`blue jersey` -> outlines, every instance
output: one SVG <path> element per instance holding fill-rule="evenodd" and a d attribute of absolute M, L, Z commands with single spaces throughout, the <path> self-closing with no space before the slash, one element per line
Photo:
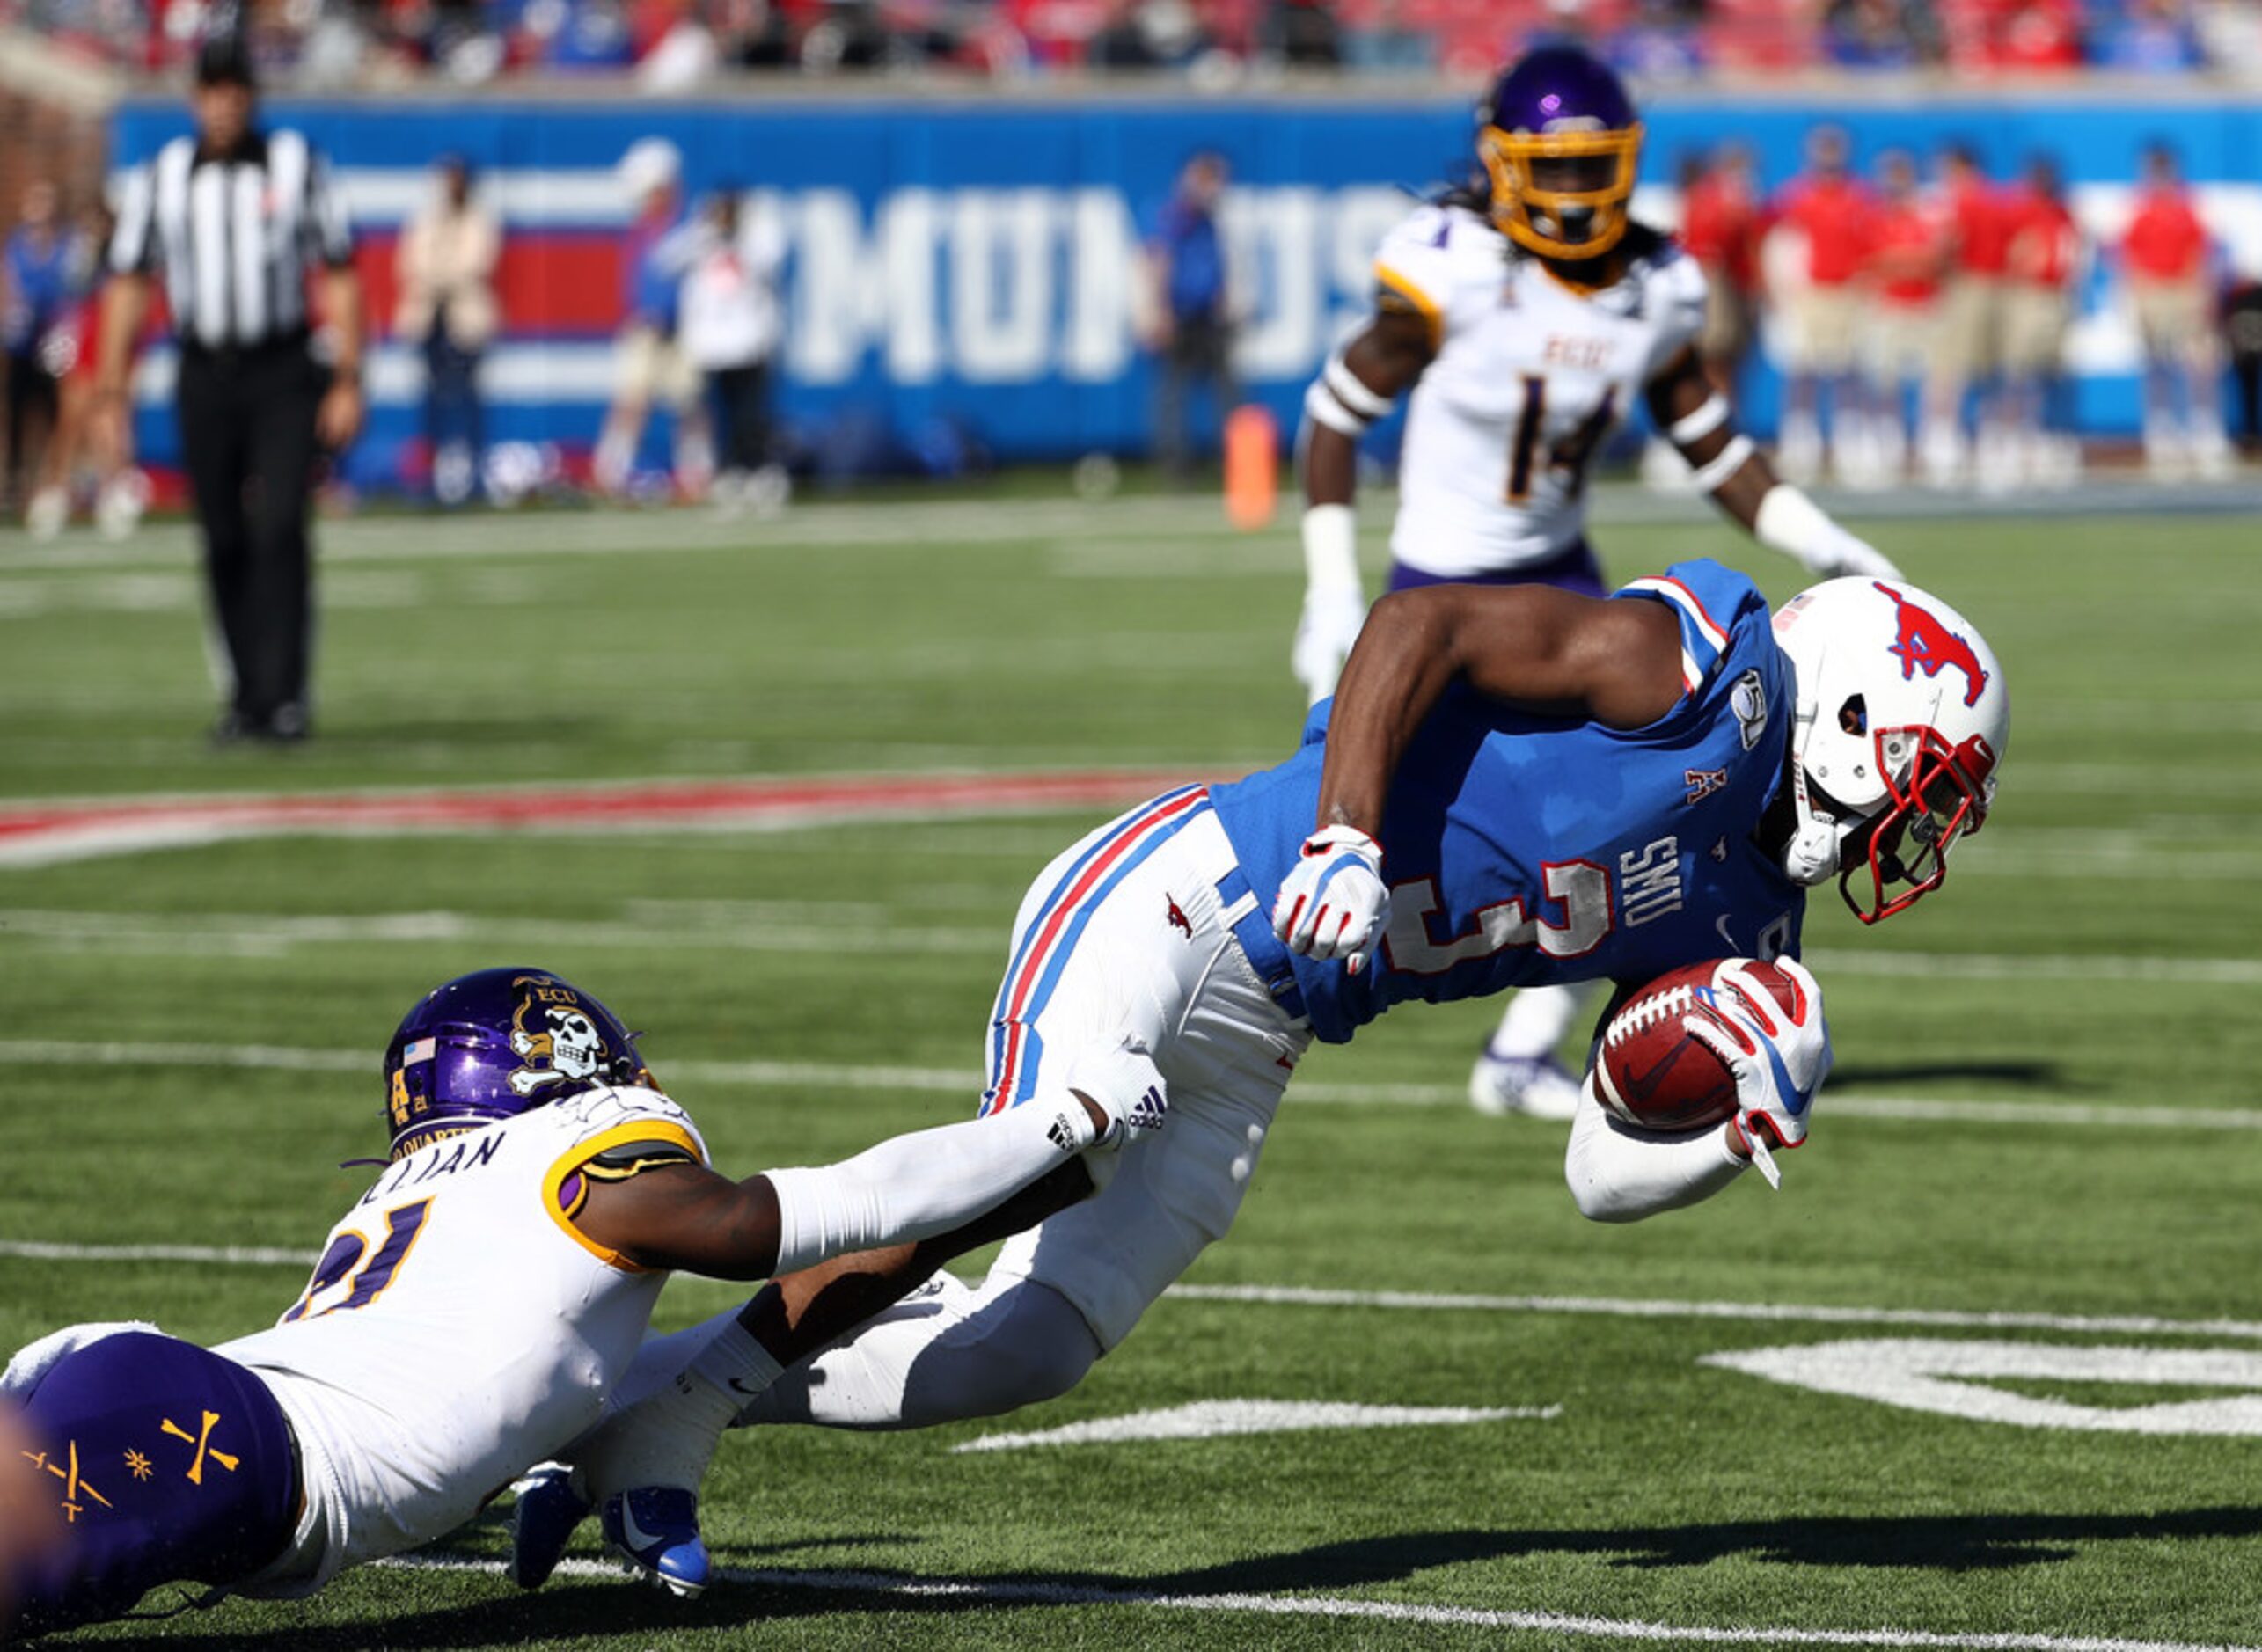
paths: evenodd
<path fill-rule="evenodd" d="M 1611 600 L 1664 601 L 1680 620 L 1685 688 L 1680 703 L 1656 722 L 1632 731 L 1523 712 L 1456 683 L 1430 712 L 1404 755 L 1387 795 L 1381 834 L 1392 915 L 1379 955 L 1356 977 L 1338 961 L 1292 961 L 1317 1037 L 1338 1042 L 1401 1000 L 1449 1001 L 1520 987 L 1604 977 L 1636 983 L 1708 957 L 1796 955 L 1804 893 L 1751 839 L 1783 775 L 1791 708 L 1788 666 L 1775 642 L 1765 598 L 1746 578 L 1710 561 L 1692 561 L 1626 587 Z M 1281 765 L 1212 791 L 1212 799 L 1263 909 L 1268 911 L 1315 817 L 1330 701 L 1314 708 L 1300 750 Z"/>

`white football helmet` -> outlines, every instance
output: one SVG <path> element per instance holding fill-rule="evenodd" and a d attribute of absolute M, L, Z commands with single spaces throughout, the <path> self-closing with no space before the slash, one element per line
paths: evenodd
<path fill-rule="evenodd" d="M 1812 588 L 1785 603 L 1773 617 L 1774 634 L 1793 669 L 1792 783 L 1797 824 L 1785 854 L 1785 869 L 1797 882 L 1817 885 L 1834 874 L 1850 909 L 1866 924 L 1901 910 L 1944 881 L 1948 851 L 1962 835 L 1980 830 L 1991 802 L 2009 726 L 2009 697 L 1996 658 L 1975 628 L 1947 605 L 1910 584 L 1864 578 L 1839 578 Z M 1870 887 L 1857 896 L 1852 880 L 1865 867 Z"/>

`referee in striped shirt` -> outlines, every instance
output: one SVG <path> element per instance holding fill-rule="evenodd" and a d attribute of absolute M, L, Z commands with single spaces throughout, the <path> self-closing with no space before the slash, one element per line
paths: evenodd
<path fill-rule="evenodd" d="M 311 615 L 310 500 L 318 454 L 348 447 L 362 425 L 362 304 L 348 223 L 323 159 L 297 132 L 254 126 L 255 78 L 243 40 L 232 32 L 208 40 L 197 58 L 193 102 L 196 135 L 175 139 L 128 179 L 111 247 L 97 370 L 97 400 L 105 418 L 123 425 L 131 344 L 150 309 L 153 277 L 161 271 L 179 353 L 176 401 L 184 459 L 202 531 L 213 617 L 233 678 L 214 740 L 292 743 L 306 737 Z M 318 267 L 335 355 L 326 368 L 310 353 L 309 276 Z"/>

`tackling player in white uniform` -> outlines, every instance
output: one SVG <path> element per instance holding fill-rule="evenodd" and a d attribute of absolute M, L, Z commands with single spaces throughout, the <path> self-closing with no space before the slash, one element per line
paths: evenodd
<path fill-rule="evenodd" d="M 1696 486 L 1761 541 L 1821 574 L 1899 578 L 1890 561 L 1775 476 L 1705 376 L 1696 348 L 1708 301 L 1706 275 L 1668 237 L 1629 219 L 1643 128 L 1616 76 L 1576 47 L 1535 50 L 1502 77 L 1476 110 L 1477 140 L 1490 188 L 1425 203 L 1384 238 L 1375 256 L 1376 314 L 1330 358 L 1306 396 L 1304 545 L 1308 584 L 1292 661 L 1314 704 L 1329 695 L 1367 611 L 1357 559 L 1353 507 L 1357 442 L 1409 391 L 1388 588 L 1442 582 L 1547 583 L 1598 596 L 1606 589 L 1585 535 L 1585 484 L 1592 459 L 1638 398 L 1694 467 Z M 1519 991 L 1470 1078 L 1471 1100 L 1482 1111 L 1570 1119 L 1578 1086 L 1553 1055 L 1589 994 L 1562 986 Z"/>
<path fill-rule="evenodd" d="M 207 1350 L 137 1324 L 73 1327 L 23 1349 L 0 1381 L 42 1447 L 4 1464 L 68 1525 L 66 1548 L 15 1580 L 27 1629 L 40 1633 L 122 1614 L 152 1585 L 189 1580 L 252 1596 L 305 1596 L 347 1568 L 399 1553 L 454 1531 L 501 1488 L 589 1429 L 607 1400 L 673 1376 L 686 1357 L 677 1339 L 655 1339 L 637 1373 L 651 1311 L 670 1269 L 754 1280 L 874 1246 L 930 1239 L 936 1256 L 1009 1232 L 1089 1189 L 1080 1156 L 1160 1124 L 1164 1102 L 1153 1063 L 1120 1045 L 1076 1068 L 1022 1119 L 970 1122 L 900 1137 L 832 1167 L 779 1170 L 737 1183 L 714 1173 L 691 1119 L 653 1085 L 631 1034 L 597 999 L 539 970 L 495 969 L 458 978 L 421 1000 L 396 1034 L 385 1061 L 393 1151 L 381 1175 L 332 1231 L 306 1289 L 272 1328 Z M 670 1508 L 641 1494 L 607 1505 L 606 1532 L 633 1559 Z"/>

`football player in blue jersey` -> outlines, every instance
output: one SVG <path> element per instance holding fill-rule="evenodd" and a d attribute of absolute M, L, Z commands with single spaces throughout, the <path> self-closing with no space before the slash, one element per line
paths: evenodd
<path fill-rule="evenodd" d="M 1589 472 L 1613 431 L 1640 403 L 1693 466 L 1695 486 L 1764 545 L 1794 558 L 1818 576 L 1900 577 L 1891 562 L 1775 473 L 1769 457 L 1738 430 L 1728 403 L 1706 376 L 1697 351 L 1709 300 L 1706 274 L 1672 238 L 1630 216 L 1643 128 L 1617 75 L 1576 45 L 1534 49 L 1497 79 L 1475 110 L 1476 186 L 1417 205 L 1376 249 L 1373 316 L 1334 352 L 1307 392 L 1301 447 L 1307 591 L 1292 657 L 1313 702 L 1329 695 L 1367 611 L 1356 552 L 1354 497 L 1358 440 L 1403 395 L 1408 400 L 1387 584 L 1393 591 L 1440 582 L 1543 583 L 1599 596 L 1606 589 L 1586 528 Z M 1470 1077 L 1470 1099 L 1481 1110 L 1567 1120 L 1576 1108 L 1578 1084 L 1555 1057 L 1584 997 L 1560 986 L 1517 992 Z"/>
<path fill-rule="evenodd" d="M 0 1546 L 0 1635 L 12 1599 L 32 1634 L 116 1617 L 159 1583 L 190 1581 L 252 1596 L 306 1596 L 343 1569 L 445 1535 L 510 1479 L 584 1432 L 615 1389 L 633 1392 L 652 1308 L 668 1269 L 751 1280 L 881 1242 L 1005 1233 L 1089 1187 L 1074 1161 L 1161 1123 L 1161 1092 L 1151 1062 L 1119 1043 L 1076 1067 L 1008 1132 L 970 1121 L 899 1138 L 834 1166 L 780 1170 L 737 1182 L 714 1173 L 691 1120 L 655 1086 L 632 1034 L 602 1004 L 557 976 L 530 969 L 487 969 L 450 982 L 419 1002 L 396 1032 L 384 1062 L 392 1152 L 371 1187 L 332 1232 L 307 1288 L 272 1328 L 207 1349 L 135 1323 L 71 1327 L 22 1349 L 0 1380 L 30 1442 L 0 1452 L 0 1517 L 43 1520 L 47 1546 L 11 1531 Z M 602 1517 L 608 1535 L 633 1553 L 646 1525 L 691 1516 L 661 1491 L 612 1501 Z"/>
<path fill-rule="evenodd" d="M 538 1583 L 592 1502 L 657 1488 L 684 1510 L 725 1426 L 787 1422 L 888 1430 L 992 1414 L 1065 1393 L 1233 1219 L 1294 1068 L 1314 1040 L 1339 1043 L 1395 1005 L 1595 978 L 1636 986 L 1674 968 L 1728 954 L 1783 959 L 1806 990 L 1807 1013 L 1772 1029 L 1746 1018 L 1736 1116 L 1688 1135 L 1631 1129 L 1586 1094 L 1571 1129 L 1565 1173 L 1578 1209 L 1592 1219 L 1625 1222 L 1711 1195 L 1774 1151 L 1799 1145 L 1829 1051 L 1817 991 L 1795 962 L 1806 889 L 1834 878 L 1861 919 L 1874 924 L 1940 886 L 1954 844 L 1985 821 L 2009 725 L 2002 674 L 1977 631 L 1942 603 L 1905 584 L 1851 577 L 1810 588 L 1774 616 L 1747 578 L 1699 560 L 1598 599 L 1545 586 L 1438 585 L 1387 596 L 1370 616 L 1334 698 L 1314 708 L 1295 755 L 1235 784 L 1165 793 L 1074 844 L 1038 876 L 1020 911 L 990 1028 L 985 1115 L 1001 1118 L 1055 1088 L 1058 1067 L 1131 1034 L 1146 1046 L 1168 1090 L 1171 1128 L 1112 1160 L 1096 1193 L 1011 1239 L 978 1289 L 938 1275 L 910 1247 L 841 1261 L 773 1283 L 670 1382 L 611 1417 L 521 1495 L 516 1517 L 514 1575 Z M 678 1580 L 708 1575 L 696 1520 L 645 1531 Z"/>

